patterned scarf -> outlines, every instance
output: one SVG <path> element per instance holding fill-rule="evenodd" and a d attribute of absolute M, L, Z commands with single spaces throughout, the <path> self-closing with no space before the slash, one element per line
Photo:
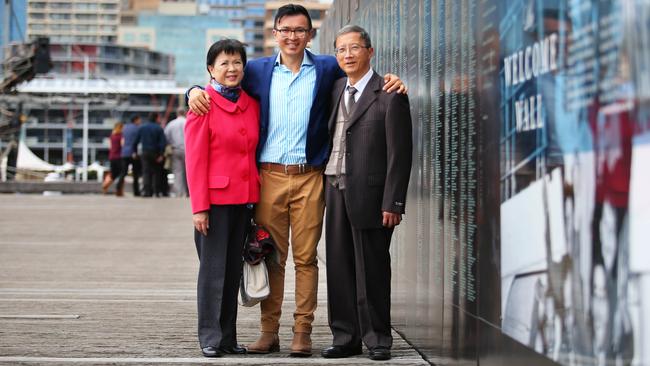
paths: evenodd
<path fill-rule="evenodd" d="M 218 83 L 215 79 L 211 79 L 211 86 L 221 95 L 230 101 L 236 103 L 240 95 L 241 90 L 241 86 L 233 87 L 228 87 Z"/>

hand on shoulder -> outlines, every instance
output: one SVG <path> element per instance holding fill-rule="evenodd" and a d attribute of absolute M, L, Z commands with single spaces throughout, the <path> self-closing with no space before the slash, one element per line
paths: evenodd
<path fill-rule="evenodd" d="M 189 99 L 188 104 L 191 112 L 199 116 L 205 115 L 209 111 L 210 107 L 210 96 L 208 92 L 197 87 L 190 90 L 189 95 Z"/>

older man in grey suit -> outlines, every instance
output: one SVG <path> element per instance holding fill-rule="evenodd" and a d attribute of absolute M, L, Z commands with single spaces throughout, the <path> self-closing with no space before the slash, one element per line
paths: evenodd
<path fill-rule="evenodd" d="M 412 158 L 411 121 L 408 98 L 405 94 L 388 94 L 382 90 L 383 79 L 370 68 L 370 61 L 374 53 L 369 35 L 362 27 L 346 26 L 338 32 L 335 42 L 335 52 L 339 65 L 349 77 L 340 79 L 335 84 L 331 100 L 333 113 L 328 123 L 332 137 L 330 158 L 326 168 L 326 244 L 329 324 L 333 335 L 333 346 L 322 350 L 322 357 L 339 358 L 360 354 L 362 341 L 369 350 L 369 357 L 374 360 L 386 360 L 391 358 L 390 295 L 391 272 L 389 247 L 394 226 L 398 225 L 404 212 Z"/>

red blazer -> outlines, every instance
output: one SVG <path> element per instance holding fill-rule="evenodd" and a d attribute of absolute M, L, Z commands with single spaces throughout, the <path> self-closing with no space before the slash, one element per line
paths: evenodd
<path fill-rule="evenodd" d="M 256 203 L 259 199 L 259 177 L 256 164 L 256 151 L 259 135 L 259 104 L 242 90 L 237 103 L 233 103 L 216 92 L 209 84 L 206 89 L 211 99 L 211 107 L 209 112 L 202 117 L 188 111 L 185 131 L 186 172 L 193 213 L 209 210 L 211 204 L 218 205 Z"/>

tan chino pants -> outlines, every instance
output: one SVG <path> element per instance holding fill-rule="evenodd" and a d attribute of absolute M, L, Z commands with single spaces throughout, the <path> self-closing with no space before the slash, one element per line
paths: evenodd
<path fill-rule="evenodd" d="M 264 226 L 269 230 L 275 241 L 279 252 L 280 266 L 269 266 L 270 294 L 268 298 L 261 302 L 261 331 L 266 332 L 278 332 L 284 292 L 285 266 L 289 248 L 289 236 L 291 232 L 291 246 L 295 269 L 295 294 L 294 331 L 311 333 L 311 329 L 317 302 L 318 271 L 317 258 L 317 245 L 321 235 L 324 209 L 323 179 L 322 170 L 293 175 L 261 169 L 260 173 L 261 183 L 261 191 L 260 200 L 256 207 L 256 222 Z"/>

